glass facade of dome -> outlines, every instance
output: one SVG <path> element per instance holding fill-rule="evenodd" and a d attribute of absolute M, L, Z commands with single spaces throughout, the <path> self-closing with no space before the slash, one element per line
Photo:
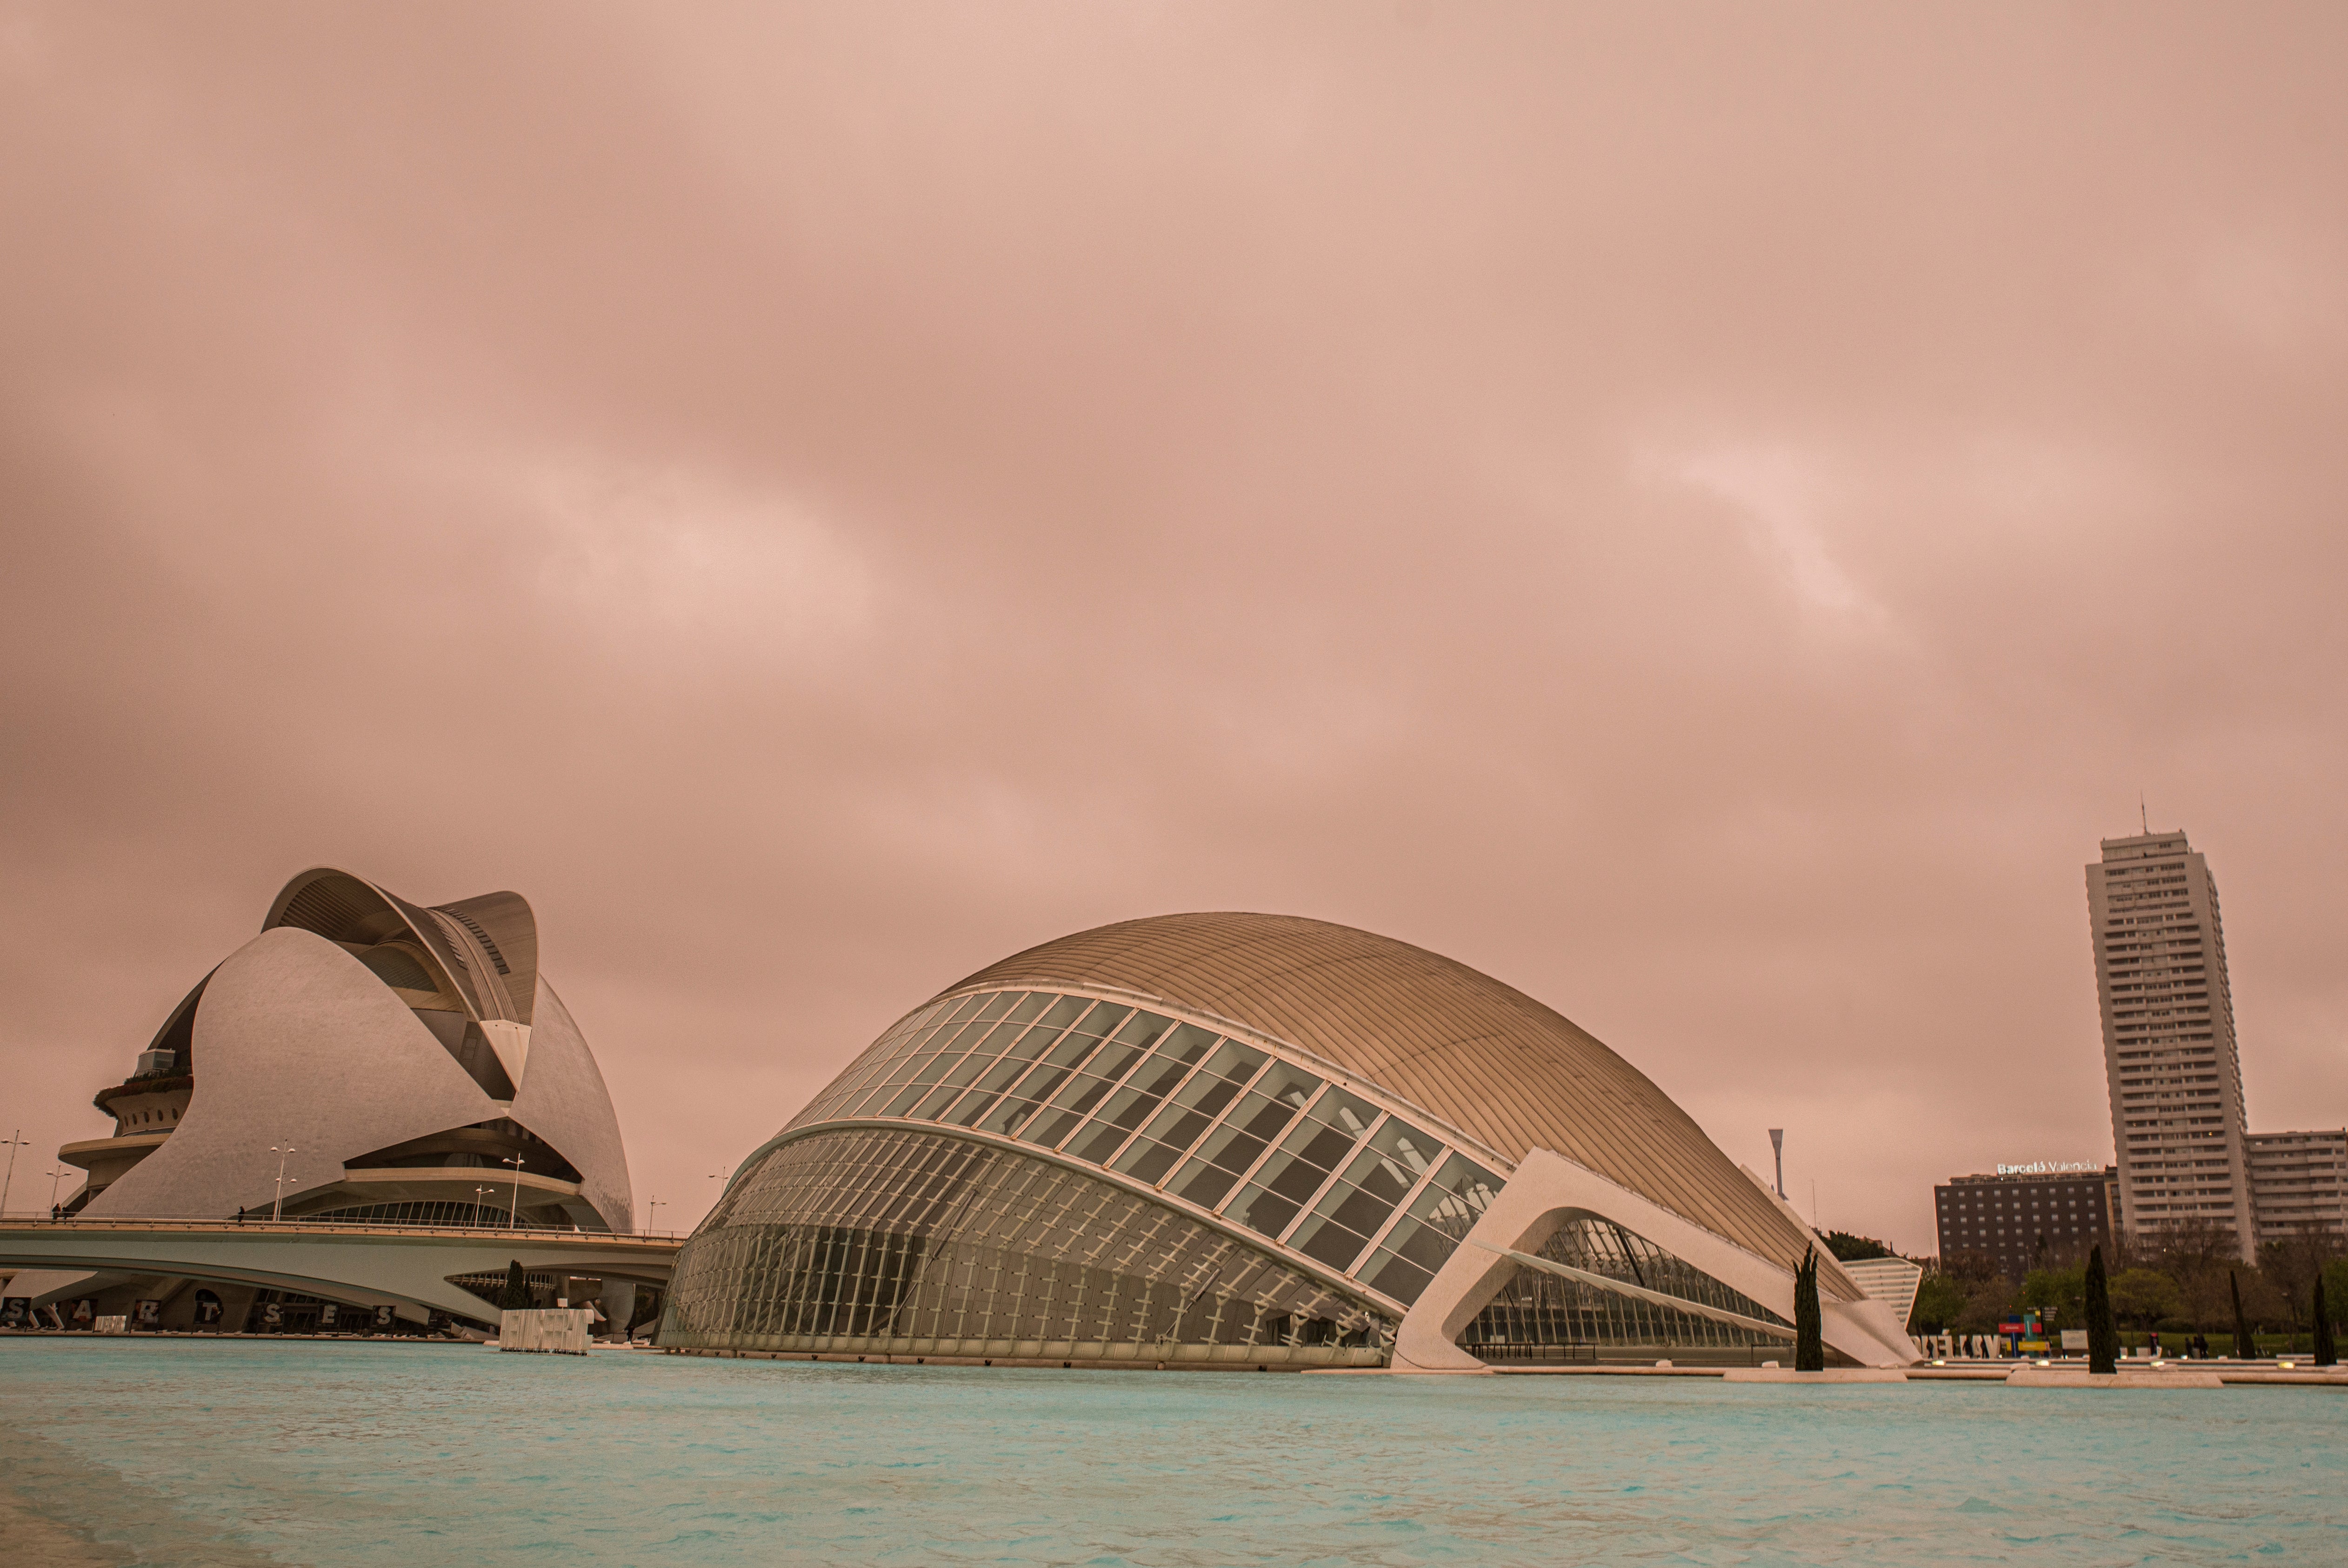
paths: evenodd
<path fill-rule="evenodd" d="M 827 1337 L 1116 1345 L 1133 1354 L 1164 1344 L 1315 1353 L 1380 1344 L 1503 1183 L 1498 1174 L 1438 1133 L 1265 1045 L 1148 1007 L 1067 992 L 997 990 L 951 996 L 915 1012 L 885 1034 L 738 1174 L 680 1270 L 668 1345 L 705 1339 L 780 1349 Z M 1069 1236 L 1010 1224 L 999 1193 L 1046 1187 L 1095 1216 Z M 1056 1283 L 1041 1286 L 1014 1267 L 1016 1288 L 949 1284 L 976 1249 L 1009 1249 Z M 878 1144 L 819 1129 L 911 1122 L 938 1130 Z M 1111 1253 L 1126 1256 L 1117 1285 L 1067 1285 Z M 1110 1290 L 1092 1330 L 1075 1326 L 1086 1288 Z M 951 1192 L 925 1208 L 878 1199 L 913 1189 Z M 1068 1167 L 1094 1167 L 1126 1180 L 1106 1185 Z M 1056 1311 L 1066 1332 L 1043 1332 Z"/>

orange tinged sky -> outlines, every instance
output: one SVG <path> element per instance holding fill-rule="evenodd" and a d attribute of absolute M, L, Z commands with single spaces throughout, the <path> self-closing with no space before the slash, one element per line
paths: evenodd
<path fill-rule="evenodd" d="M 549 970 L 593 1041 L 662 1222 L 696 1219 L 727 1170 L 899 1012 L 993 958 L 1075 928 L 1169 909 L 1271 909 L 1364 925 L 1453 955 L 1543 998 L 1617 1047 L 1756 1169 L 1781 1125 L 1799 1205 L 1924 1252 L 1932 1181 L 2003 1160 L 2109 1157 L 2081 864 L 2138 818 L 2188 830 L 2221 885 L 2254 1128 L 2348 1122 L 2348 985 L 2337 934 L 2348 736 L 2348 13 L 2336 6 L 774 5 L 664 10 L 565 5 L 11 6 L 0 18 L 0 1117 L 46 1154 L 106 1126 L 87 1103 L 299 868 L 338 863 L 430 903 L 513 887 L 538 908 Z"/>

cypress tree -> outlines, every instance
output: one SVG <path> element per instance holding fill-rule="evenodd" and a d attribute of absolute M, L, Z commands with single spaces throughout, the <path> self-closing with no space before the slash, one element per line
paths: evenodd
<path fill-rule="evenodd" d="M 2322 1277 L 2319 1273 L 2313 1286 L 2312 1311 L 2313 1321 L 2312 1360 L 2319 1367 L 2330 1367 L 2338 1364 L 2330 1313 L 2325 1299 Z"/>
<path fill-rule="evenodd" d="M 535 1305 L 523 1266 L 516 1260 L 511 1260 L 510 1265 L 500 1305 L 503 1310 L 529 1310 Z"/>
<path fill-rule="evenodd" d="M 2089 1345 L 2091 1374 L 2112 1374 L 2116 1372 L 2119 1343 L 2109 1300 L 2106 1274 L 2099 1244 L 2093 1248 L 2085 1276 L 2084 1303 Z"/>
<path fill-rule="evenodd" d="M 1798 1371 L 1823 1371 L 1825 1367 L 1821 1312 L 1818 1288 L 1815 1248 L 1806 1250 L 1805 1258 L 1796 1275 L 1794 1314 L 1796 1335 L 1795 1369 Z"/>
<path fill-rule="evenodd" d="M 2256 1359 L 2256 1346 L 2247 1323 L 2240 1295 L 2238 1273 L 2229 1270 L 2229 1280 L 2234 1322 L 2234 1356 L 2238 1360 Z"/>

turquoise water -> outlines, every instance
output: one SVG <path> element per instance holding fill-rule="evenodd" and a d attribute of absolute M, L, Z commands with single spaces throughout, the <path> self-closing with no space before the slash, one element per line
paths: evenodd
<path fill-rule="evenodd" d="M 15 1340 L 0 1344 L 0 1424 L 7 1428 L 7 1483 L 41 1511 L 88 1528 L 124 1562 L 348 1565 L 913 1563 L 2167 1564 L 2348 1562 L 2348 1395 L 2318 1388 L 2122 1392 L 1934 1386 L 1806 1388 L 1623 1377 L 1414 1378 L 991 1370 L 739 1362 L 612 1353 L 581 1358 L 502 1355 L 469 1348 Z"/>

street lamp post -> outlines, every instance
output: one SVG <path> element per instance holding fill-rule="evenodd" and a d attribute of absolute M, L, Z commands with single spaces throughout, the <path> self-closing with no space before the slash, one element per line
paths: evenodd
<path fill-rule="evenodd" d="M 518 1208 L 520 1187 L 519 1179 L 525 1162 L 522 1157 L 516 1155 L 503 1158 L 500 1162 L 511 1165 L 515 1168 L 516 1181 L 513 1189 L 510 1216 L 510 1228 L 516 1228 L 518 1224 Z"/>
<path fill-rule="evenodd" d="M 9 1151 L 5 1177 L 0 1179 L 0 1215 L 5 1215 L 7 1192 L 13 1182 L 13 1168 L 16 1149 L 30 1145 L 21 1139 L 21 1128 L 13 1130 L 11 1139 L 6 1141 Z"/>
<path fill-rule="evenodd" d="M 292 1153 L 298 1151 L 294 1146 L 289 1144 L 282 1146 L 271 1146 L 271 1151 L 281 1153 L 281 1161 L 275 1182 L 275 1194 L 273 1205 L 273 1222 L 282 1220 L 283 1186 L 286 1178 L 287 1164 Z"/>
<path fill-rule="evenodd" d="M 647 1234 L 656 1230 L 656 1210 L 667 1202 L 655 1199 L 647 1199 Z"/>
<path fill-rule="evenodd" d="M 494 1195 L 494 1186 L 484 1186 L 477 1185 L 474 1189 L 476 1195 L 475 1213 L 473 1219 L 477 1223 L 482 1204 L 481 1201 L 484 1195 Z"/>
<path fill-rule="evenodd" d="M 52 1171 L 46 1173 L 52 1178 L 52 1193 L 51 1214 L 54 1219 L 57 1215 L 57 1194 L 58 1183 L 67 1173 L 67 1168 L 60 1162 Z"/>

